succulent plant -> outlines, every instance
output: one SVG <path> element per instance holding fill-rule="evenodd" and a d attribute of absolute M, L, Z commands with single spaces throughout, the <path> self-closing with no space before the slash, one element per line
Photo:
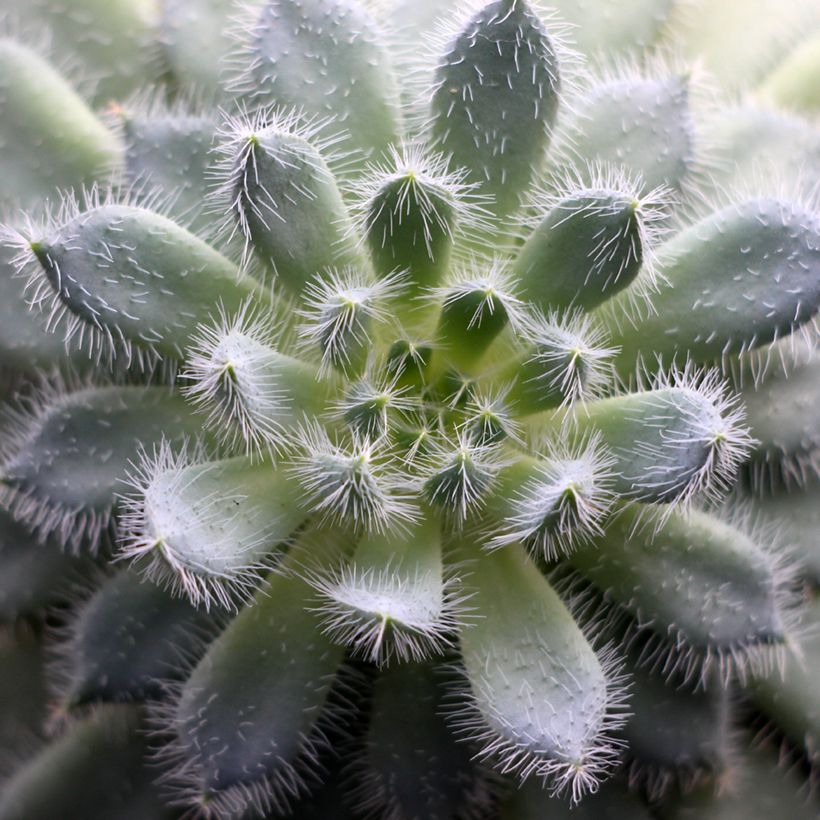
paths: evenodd
<path fill-rule="evenodd" d="M 817 500 L 820 486 L 816 317 L 820 301 L 820 129 L 820 17 L 813 2 L 653 0 L 558 2 L 549 10 L 530 0 L 365 3 L 361 0 L 7 0 L 0 16 L 0 375 L 0 655 L 4 655 L 0 818 L 383 818 L 387 820 L 576 817 L 816 817 L 811 789 L 820 741 Z"/>

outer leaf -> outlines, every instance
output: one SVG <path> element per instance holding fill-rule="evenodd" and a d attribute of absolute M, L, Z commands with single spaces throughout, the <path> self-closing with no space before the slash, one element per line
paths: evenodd
<path fill-rule="evenodd" d="M 778 762 L 777 755 L 768 749 L 758 749 L 748 752 L 736 762 L 733 777 L 734 788 L 718 791 L 711 787 L 672 803 L 666 807 L 661 816 L 665 820 L 767 820 L 779 816 L 786 816 L 795 820 L 817 820 L 817 805 L 815 800 L 806 797 L 799 772 L 782 768 Z"/>
<path fill-rule="evenodd" d="M 792 367 L 781 367 L 776 363 L 771 365 L 761 384 L 747 383 L 741 392 L 752 434 L 758 442 L 753 450 L 751 467 L 760 485 L 783 482 L 788 486 L 804 484 L 808 479 L 820 476 L 820 422 L 817 411 L 817 403 L 820 398 L 820 355 L 811 351 Z"/>
<path fill-rule="evenodd" d="M 57 307 L 61 304 L 76 318 L 68 325 L 68 336 L 87 324 L 99 331 L 100 341 L 115 350 L 119 344 L 130 350 L 131 345 L 177 359 L 191 340 L 199 322 L 219 304 L 233 314 L 248 297 L 255 296 L 264 304 L 265 293 L 248 277 L 240 275 L 233 264 L 201 240 L 167 218 L 143 208 L 114 204 L 103 204 L 81 213 L 33 238 L 30 245 Z"/>
<path fill-rule="evenodd" d="M 107 580 L 76 612 L 70 622 L 68 638 L 60 648 L 60 698 L 63 706 L 68 709 L 93 702 L 157 699 L 164 693 L 163 683 L 182 677 L 196 654 L 200 652 L 213 625 L 205 615 L 197 613 L 186 600 L 171 597 L 166 591 L 125 570 Z"/>
<path fill-rule="evenodd" d="M 13 772 L 16 766 L 34 753 L 43 745 L 45 738 L 45 726 L 48 714 L 48 692 L 43 668 L 44 664 L 43 649 L 37 638 L 27 629 L 4 630 L 0 642 L 0 661 L 4 672 L 0 679 L 0 698 L 6 706 L 0 714 L 0 775 L 5 781 Z"/>
<path fill-rule="evenodd" d="M 161 5 L 161 28 L 163 52 L 181 86 L 202 90 L 207 88 L 211 93 L 220 87 L 224 72 L 224 58 L 231 52 L 232 42 L 227 31 L 230 13 L 234 7 L 233 0 L 165 0 Z"/>
<path fill-rule="evenodd" d="M 804 624 L 805 634 L 798 642 L 797 651 L 788 656 L 783 670 L 773 671 L 763 676 L 755 677 L 751 683 L 750 692 L 755 703 L 798 748 L 803 748 L 813 765 L 820 762 L 820 696 L 817 685 L 820 669 L 820 602 L 816 598 L 807 609 Z"/>
<path fill-rule="evenodd" d="M 816 536 L 820 530 L 820 486 L 816 478 L 808 482 L 806 487 L 792 487 L 789 491 L 782 488 L 761 494 L 756 494 L 754 499 L 755 511 L 766 522 L 776 529 L 783 541 L 794 550 L 796 560 L 805 578 L 816 587 L 820 587 L 820 539 Z"/>
<path fill-rule="evenodd" d="M 648 189 L 663 185 L 678 192 L 689 183 L 696 166 L 696 141 L 690 105 L 690 77 L 672 73 L 653 76 L 626 73 L 603 81 L 591 88 L 576 105 L 575 117 L 570 123 L 562 148 L 565 153 L 590 163 L 611 163 L 642 179 Z"/>
<path fill-rule="evenodd" d="M 59 539 L 53 538 L 42 544 L 26 529 L 12 518 L 8 512 L 0 510 L 0 623 L 11 624 L 21 617 L 41 616 L 46 608 L 69 600 L 72 584 L 83 578 L 92 569 L 93 563 L 88 556 L 79 556 L 64 552 Z"/>
<path fill-rule="evenodd" d="M 151 0 L 71 0 L 70 4 L 57 3 L 52 0 L 5 0 L 3 10 L 32 30 L 51 32 L 53 50 L 61 62 L 78 65 L 81 73 L 93 80 L 93 97 L 95 105 L 104 106 L 114 99 L 123 99 L 137 89 L 156 82 L 160 77 L 162 66 L 155 51 L 154 28 L 157 16 L 157 5 Z"/>
<path fill-rule="evenodd" d="M 145 759 L 147 752 L 144 736 L 145 726 L 132 706 L 105 706 L 87 719 L 70 726 L 62 736 L 47 746 L 15 772 L 0 794 L 0 819 L 5 820 L 52 820 L 56 817 L 74 817 L 86 820 L 157 820 L 174 816 L 160 802 Z"/>
<path fill-rule="evenodd" d="M 707 140 L 717 145 L 724 162 L 714 169 L 714 178 L 725 185 L 733 182 L 742 187 L 744 180 L 752 179 L 763 170 L 783 179 L 800 179 L 809 191 L 820 178 L 820 131 L 809 121 L 782 111 L 766 108 L 758 108 L 746 105 L 722 111 L 709 124 Z"/>
<path fill-rule="evenodd" d="M 748 663 L 765 662 L 767 648 L 788 641 L 789 619 L 788 599 L 776 558 L 738 528 L 702 512 L 670 512 L 655 526 L 640 518 L 649 511 L 632 504 L 611 522 L 605 535 L 588 547 L 581 547 L 569 556 L 573 565 L 597 587 L 655 634 L 657 653 L 649 658 L 668 673 L 680 669 L 686 677 L 700 675 L 702 681 L 711 666 L 717 663 L 724 678 L 734 669 L 744 674 Z"/>
<path fill-rule="evenodd" d="M 140 446 L 149 450 L 164 438 L 179 447 L 183 440 L 196 434 L 201 426 L 181 397 L 165 388 L 153 387 L 109 386 L 80 389 L 73 392 L 46 392 L 32 403 L 31 409 L 20 413 L 14 431 L 7 442 L 2 467 L 2 494 L 15 516 L 43 535 L 56 531 L 68 546 L 77 547 L 83 535 L 88 535 L 93 545 L 109 526 L 117 492 L 125 488 L 120 482 L 125 478 L 129 463 L 137 458 Z"/>
<path fill-rule="evenodd" d="M 573 32 L 576 47 L 585 54 L 596 56 L 605 51 L 608 56 L 639 53 L 652 46 L 676 1 L 675 0 L 555 0 L 552 4 L 567 22 L 577 27 Z"/>
<path fill-rule="evenodd" d="M 27 47 L 8 39 L 0 38 L 0 205 L 32 204 L 46 197 L 55 197 L 58 190 L 91 183 L 106 176 L 118 161 L 121 150 L 113 134 L 109 132 L 67 82 L 48 63 Z"/>
<path fill-rule="evenodd" d="M 543 159 L 557 113 L 560 86 L 558 58 L 555 45 L 546 28 L 526 0 L 492 0 L 466 19 L 448 42 L 437 66 L 431 103 L 432 135 L 439 150 L 452 156 L 452 167 L 465 167 L 472 173 L 471 181 L 482 183 L 481 192 L 493 196 L 495 213 L 501 217 L 514 211 Z"/>
<path fill-rule="evenodd" d="M 812 22 L 817 21 L 817 7 L 813 0 L 796 0 L 787 4 L 774 0 L 696 0 L 696 3 L 680 3 L 671 17 L 665 40 L 693 59 L 700 59 L 723 87 L 739 90 L 753 86 L 808 32 L 812 31 Z M 743 32 L 743 36 L 727 36 L 727 32 Z"/>
<path fill-rule="evenodd" d="M 359 791 L 366 806 L 379 816 L 388 816 L 397 820 L 450 820 L 454 817 L 480 817 L 490 804 L 487 779 L 472 760 L 470 747 L 455 742 L 441 715 L 444 703 L 441 681 L 436 680 L 436 670 L 430 663 L 394 666 L 382 672 L 375 684 L 365 747 Z"/>
<path fill-rule="evenodd" d="M 659 249 L 659 274 L 669 282 L 652 300 L 654 310 L 634 326 L 616 327 L 615 310 L 608 314 L 614 342 L 621 346 L 620 360 L 624 369 L 631 369 L 640 356 L 650 364 L 659 356 L 666 362 L 687 357 L 702 362 L 772 342 L 810 321 L 820 307 L 820 216 L 795 202 L 771 198 L 759 198 L 737 203 L 709 215 L 676 236 Z"/>
<path fill-rule="evenodd" d="M 116 111 L 121 120 L 125 147 L 125 176 L 131 184 L 144 187 L 153 192 L 159 192 L 171 202 L 169 209 L 173 216 L 192 231 L 206 231 L 214 221 L 213 214 L 203 214 L 203 204 L 209 191 L 216 164 L 211 151 L 215 139 L 216 125 L 212 117 L 206 115 L 178 112 L 157 106 L 156 110 L 130 112 L 127 107 Z"/>
<path fill-rule="evenodd" d="M 570 789 L 574 802 L 594 787 L 618 755 L 608 733 L 618 722 L 619 696 L 608 676 L 607 664 L 596 655 L 568 610 L 519 546 L 511 546 L 475 560 L 466 588 L 473 593 L 471 604 L 481 617 L 460 631 L 462 659 L 469 688 L 465 705 L 460 699 L 456 706 L 456 725 L 482 745 L 481 755 L 492 759 L 501 770 L 515 772 L 523 779 L 534 774 L 550 778 L 556 790 Z"/>
<path fill-rule="evenodd" d="M 313 594 L 310 587 L 294 577 L 272 576 L 251 607 L 244 609 L 209 649 L 182 688 L 170 716 L 176 740 L 174 745 L 179 762 L 175 777 L 182 790 L 181 795 L 191 805 L 209 804 L 222 817 L 239 817 L 252 808 L 257 814 L 286 811 L 291 799 L 302 792 L 323 741 L 328 695 L 345 653 L 322 635 L 315 617 L 306 607 Z"/>
<path fill-rule="evenodd" d="M 721 687 L 710 687 L 706 690 L 672 681 L 666 682 L 660 676 L 637 665 L 630 665 L 632 692 L 632 714 L 623 731 L 628 745 L 628 771 L 631 784 L 640 787 L 654 801 L 664 797 L 673 799 L 675 785 L 685 792 L 701 784 L 716 784 L 727 774 L 732 762 L 731 723 L 729 692 Z"/>
<path fill-rule="evenodd" d="M 647 807 L 643 805 L 639 798 L 630 792 L 625 784 L 618 780 L 607 781 L 596 793 L 586 796 L 578 806 L 569 806 L 565 801 L 550 795 L 534 777 L 522 785 L 508 798 L 502 802 L 501 815 L 502 820 L 650 820 L 651 816 Z"/>
<path fill-rule="evenodd" d="M 820 78 L 820 33 L 815 33 L 784 57 L 782 61 L 764 81 L 758 89 L 758 94 L 779 106 L 812 114 L 820 110 L 820 92 L 818 92 L 818 78 Z"/>
<path fill-rule="evenodd" d="M 350 136 L 347 145 L 375 158 L 397 141 L 398 110 L 396 89 L 380 33 L 367 13 L 355 0 L 267 0 L 249 27 L 244 46 L 250 65 L 237 87 L 259 100 L 300 109 L 310 116 L 332 119 L 335 132 L 344 131 Z"/>
<path fill-rule="evenodd" d="M 0 354 L 3 368 L 15 372 L 29 372 L 33 370 L 62 368 L 69 363 L 77 370 L 89 369 L 93 362 L 86 353 L 79 351 L 76 344 L 72 344 L 67 353 L 65 341 L 60 336 L 47 332 L 45 319 L 33 313 L 29 308 L 29 301 L 24 292 L 24 284 L 15 274 L 14 253 L 11 248 L 0 245 Z"/>

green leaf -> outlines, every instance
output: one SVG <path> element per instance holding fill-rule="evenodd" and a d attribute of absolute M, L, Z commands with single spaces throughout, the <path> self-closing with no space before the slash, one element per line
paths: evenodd
<path fill-rule="evenodd" d="M 752 87 L 803 38 L 814 29 L 817 19 L 817 7 L 814 0 L 796 0 L 785 4 L 777 0 L 699 0 L 694 7 L 686 3 L 680 3 L 671 16 L 664 41 L 664 45 L 674 45 L 679 52 L 692 59 L 699 59 L 722 87 L 734 92 Z M 742 36 L 727 36 L 727 32 L 742 32 Z"/>
<path fill-rule="evenodd" d="M 294 797 L 304 794 L 329 724 L 340 718 L 334 709 L 327 711 L 329 695 L 345 653 L 322 634 L 314 614 L 308 608 L 315 592 L 298 578 L 273 575 L 252 604 L 243 610 L 212 645 L 182 688 L 172 711 L 170 730 L 174 731 L 177 766 L 170 779 L 182 789 L 186 804 L 193 806 L 206 804 L 221 815 L 238 816 L 252 808 L 259 814 L 286 812 Z"/>
<path fill-rule="evenodd" d="M 382 35 L 365 9 L 354 0 L 268 0 L 255 10 L 243 36 L 242 52 L 247 67 L 236 83 L 237 90 L 251 97 L 255 102 L 299 109 L 312 118 L 327 119 L 327 133 L 345 133 L 345 149 L 356 149 L 375 159 L 397 141 L 399 115 L 397 91 Z"/>
<path fill-rule="evenodd" d="M 542 163 L 557 114 L 561 87 L 559 58 L 554 37 L 526 0 L 492 0 L 467 18 L 460 20 L 451 37 L 446 41 L 436 69 L 431 104 L 431 135 L 437 150 L 451 156 L 452 168 L 466 168 L 470 173 L 469 181 L 481 183 L 481 192 L 493 196 L 492 209 L 497 216 L 508 215 L 518 208 L 521 198 Z"/>
<path fill-rule="evenodd" d="M 574 45 L 587 56 L 596 57 L 604 51 L 609 58 L 624 55 L 639 55 L 653 45 L 677 0 L 552 0 L 551 4 L 573 28 Z"/>
<path fill-rule="evenodd" d="M 789 640 L 790 603 L 777 555 L 736 526 L 705 513 L 665 511 L 634 504 L 626 507 L 608 525 L 605 535 L 571 553 L 569 559 L 578 571 L 654 635 L 652 661 L 659 669 L 680 670 L 688 678 L 704 679 L 714 665 L 724 679 L 733 671 L 743 674 L 766 660 L 766 651 Z"/>
<path fill-rule="evenodd" d="M 173 818 L 173 812 L 163 807 L 153 782 L 155 774 L 148 766 L 144 724 L 134 706 L 108 706 L 100 708 L 82 721 L 69 725 L 64 733 L 15 771 L 0 793 L 0 819 L 5 820 L 52 820 L 56 817 L 73 817 L 88 820 L 160 820 Z"/>
<path fill-rule="evenodd" d="M 274 114 L 271 118 L 262 115 L 254 121 L 228 121 L 220 148 L 225 179 L 221 187 L 228 222 L 245 237 L 246 250 L 251 249 L 296 300 L 302 297 L 307 283 L 315 276 L 334 266 L 359 264 L 366 259 L 357 246 L 349 216 L 336 181 L 323 155 L 324 142 L 318 139 L 317 129 L 305 123 L 299 116 Z"/>
<path fill-rule="evenodd" d="M 97 118 L 89 107 L 55 69 L 25 45 L 0 37 L 0 205 L 32 205 L 47 197 L 56 198 L 58 191 L 91 184 L 106 177 L 120 160 L 121 149 L 115 137 Z"/>
<path fill-rule="evenodd" d="M 716 374 L 712 372 L 700 380 L 685 373 L 658 381 L 655 388 L 628 393 L 586 403 L 576 408 L 531 416 L 528 421 L 532 430 L 543 433 L 547 440 L 570 441 L 576 448 L 596 436 L 612 455 L 612 491 L 623 498 L 647 502 L 684 502 L 694 497 L 721 497 L 731 486 L 739 466 L 748 454 L 750 439 L 735 401 L 727 398 Z"/>
<path fill-rule="evenodd" d="M 174 359 L 181 357 L 201 321 L 219 304 L 229 313 L 236 312 L 246 299 L 254 296 L 263 305 L 269 302 L 264 290 L 209 245 L 169 219 L 144 208 L 127 205 L 94 203 L 88 210 L 76 213 L 63 223 L 46 228 L 42 234 L 28 238 L 45 285 L 52 290 L 51 302 L 58 310 L 62 304 L 71 317 L 66 327 L 67 338 L 89 325 L 101 350 L 115 351 L 122 346 L 129 354 L 134 348 Z"/>
<path fill-rule="evenodd" d="M 149 452 L 164 439 L 179 447 L 186 438 L 193 437 L 201 430 L 201 424 L 179 395 L 164 387 L 109 386 L 82 388 L 70 391 L 60 387 L 45 389 L 24 404 L 5 440 L 2 466 L 0 470 L 3 497 L 15 516 L 43 536 L 55 531 L 68 547 L 76 548 L 85 536 L 94 547 L 110 526 L 118 492 L 126 487 L 122 483 L 131 462 L 136 460 L 141 446 Z"/>
<path fill-rule="evenodd" d="M 747 104 L 723 110 L 716 114 L 708 124 L 705 140 L 717 146 L 722 160 L 713 170 L 713 179 L 725 187 L 734 184 L 742 189 L 744 182 L 759 176 L 761 171 L 774 174 L 777 179 L 799 179 L 808 191 L 820 180 L 820 131 L 809 121 L 780 110 L 755 107 Z"/>
<path fill-rule="evenodd" d="M 169 593 L 129 571 L 122 571 L 107 580 L 78 608 L 69 622 L 67 639 L 59 646 L 60 703 L 66 710 L 94 702 L 159 700 L 165 693 L 167 682 L 182 678 L 196 656 L 202 653 L 207 636 L 216 631 L 213 623 L 203 614 L 199 613 L 185 600 L 171 597 Z"/>
<path fill-rule="evenodd" d="M 735 203 L 709 215 L 679 233 L 659 249 L 658 275 L 666 282 L 652 299 L 653 309 L 633 324 L 617 320 L 617 309 L 632 289 L 628 289 L 612 303 L 613 309 L 603 314 L 610 328 L 613 342 L 621 346 L 620 366 L 629 372 L 641 358 L 651 366 L 660 357 L 667 366 L 673 359 L 706 362 L 775 341 L 812 320 L 820 306 L 820 216 L 797 202 L 772 198 L 757 198 Z"/>
<path fill-rule="evenodd" d="M 479 756 L 491 759 L 499 770 L 515 773 L 523 779 L 532 775 L 548 779 L 557 792 L 568 790 L 574 803 L 594 789 L 616 760 L 618 747 L 608 736 L 620 723 L 618 712 L 622 698 L 611 676 L 610 664 L 596 654 L 569 611 L 519 546 L 513 546 L 477 558 L 470 564 L 464 590 L 472 594 L 470 605 L 475 608 L 476 620 L 460 630 L 462 657 L 468 688 L 455 706 L 454 725 L 479 746 Z M 460 553 L 471 554 L 466 543 Z"/>
<path fill-rule="evenodd" d="M 42 644 L 33 631 L 19 628 L 15 630 L 4 629 L 0 642 L 0 662 L 4 671 L 0 679 L 0 698 L 6 706 L 0 714 L 0 774 L 5 784 L 17 765 L 29 758 L 44 744 L 46 737 L 45 726 L 48 716 L 49 689 L 44 668 L 46 659 Z M 3 798 L 0 789 L 0 803 Z"/>

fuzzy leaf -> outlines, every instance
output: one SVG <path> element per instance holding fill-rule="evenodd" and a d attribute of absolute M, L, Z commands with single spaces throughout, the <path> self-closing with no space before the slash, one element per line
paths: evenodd
<path fill-rule="evenodd" d="M 47 197 L 56 197 L 58 191 L 91 184 L 111 172 L 119 160 L 121 149 L 115 137 L 96 117 L 92 111 L 56 70 L 26 46 L 0 36 L 0 205 L 34 204 Z"/>
<path fill-rule="evenodd" d="M 719 146 L 720 157 L 725 158 L 713 171 L 714 180 L 725 186 L 742 185 L 744 180 L 752 179 L 763 170 L 779 179 L 800 179 L 806 190 L 812 190 L 820 179 L 820 131 L 806 120 L 779 110 L 746 106 L 732 107 L 716 115 L 710 123 L 706 140 Z"/>
<path fill-rule="evenodd" d="M 0 774 L 5 784 L 17 765 L 32 756 L 44 744 L 49 692 L 44 668 L 45 662 L 43 647 L 38 637 L 18 628 L 15 632 L 5 629 L 0 640 L 0 662 L 4 672 L 0 679 L 0 702 L 13 707 L 3 709 L 0 715 Z"/>
<path fill-rule="evenodd" d="M 166 693 L 162 682 L 181 678 L 197 654 L 202 653 L 207 634 L 215 628 L 207 617 L 193 609 L 187 601 L 172 597 L 164 590 L 128 571 L 124 571 L 107 580 L 88 600 L 82 603 L 70 621 L 68 638 L 60 647 L 60 700 L 63 708 L 70 709 L 87 703 L 156 699 Z"/>
<path fill-rule="evenodd" d="M 211 94 L 222 96 L 219 92 L 224 75 L 224 59 L 231 52 L 232 42 L 227 32 L 230 15 L 235 5 L 233 0 L 163 0 L 161 7 L 161 28 L 163 53 L 177 79 L 184 88 L 208 89 Z"/>
<path fill-rule="evenodd" d="M 471 171 L 470 181 L 482 183 L 480 191 L 493 197 L 492 209 L 499 217 L 513 212 L 541 164 L 557 114 L 560 88 L 558 57 L 554 43 L 544 24 L 526 0 L 492 0 L 460 24 L 460 28 L 447 43 L 436 70 L 431 105 L 431 131 L 437 149 L 452 157 L 451 166 Z"/>
<path fill-rule="evenodd" d="M 816 536 L 820 530 L 820 482 L 815 478 L 808 481 L 806 487 L 792 487 L 787 490 L 781 487 L 754 495 L 755 510 L 762 520 L 775 528 L 785 543 L 790 545 L 803 576 L 814 586 L 820 588 L 820 539 Z"/>
<path fill-rule="evenodd" d="M 259 584 L 261 570 L 275 562 L 277 551 L 307 518 L 298 485 L 282 470 L 265 461 L 258 462 L 246 457 L 190 463 L 184 457 L 176 459 L 168 447 L 164 447 L 153 460 L 147 460 L 134 482 L 134 493 L 126 499 L 123 527 L 128 534 L 124 547 L 124 555 L 135 560 L 147 573 L 186 595 L 195 605 L 204 604 L 207 608 L 214 601 L 224 606 L 235 606 L 234 595 L 245 596 Z"/>
<path fill-rule="evenodd" d="M 604 50 L 609 56 L 639 54 L 653 45 L 677 0 L 552 0 L 551 4 L 569 24 L 574 25 L 573 34 L 575 46 L 586 55 L 596 57 Z"/>
<path fill-rule="evenodd" d="M 333 132 L 346 132 L 345 147 L 359 150 L 376 159 L 392 144 L 396 144 L 398 121 L 397 92 L 381 34 L 365 9 L 354 0 L 267 0 L 251 23 L 245 36 L 244 50 L 250 65 L 236 87 L 259 101 L 300 109 L 308 116 L 331 119 Z"/>
<path fill-rule="evenodd" d="M 640 199 L 630 193 L 613 190 L 595 190 L 589 189 L 570 194 L 557 201 L 528 238 L 515 260 L 514 268 L 520 283 L 522 296 L 544 311 L 578 307 L 591 310 L 623 289 L 636 278 L 650 251 Z"/>
<path fill-rule="evenodd" d="M 650 366 L 658 356 L 666 363 L 688 357 L 700 363 L 768 343 L 788 334 L 814 318 L 820 306 L 820 216 L 799 204 L 771 198 L 745 200 L 711 214 L 665 243 L 659 250 L 659 275 L 668 281 L 652 299 L 653 311 L 633 326 L 615 321 L 615 311 L 607 315 L 614 343 L 621 345 L 620 366 L 630 370 L 641 356 Z"/>
<path fill-rule="evenodd" d="M 612 456 L 612 491 L 623 498 L 654 502 L 685 501 L 696 495 L 721 495 L 727 491 L 749 447 L 748 431 L 741 425 L 742 416 L 723 400 L 719 389 L 715 390 L 715 380 L 700 387 L 684 378 L 669 384 L 586 403 L 575 410 L 542 414 L 531 418 L 533 430 L 542 426 L 550 439 L 568 439 L 580 446 L 592 436 L 598 436 Z"/>
<path fill-rule="evenodd" d="M 201 213 L 216 168 L 211 149 L 215 140 L 216 126 L 211 116 L 164 110 L 141 112 L 122 108 L 115 111 L 121 121 L 125 145 L 125 177 L 132 184 L 146 187 L 149 191 L 158 192 L 171 202 L 170 211 L 175 219 L 192 231 L 205 231 L 212 225 L 213 215 Z"/>
<path fill-rule="evenodd" d="M 372 662 L 387 664 L 393 659 L 402 661 L 423 659 L 452 645 L 457 620 L 451 586 L 443 576 L 440 522 L 429 510 L 420 521 L 405 532 L 367 535 L 359 542 L 349 563 L 328 574 L 321 574 L 312 580 L 321 595 L 321 602 L 317 608 L 327 634 Z"/>
<path fill-rule="evenodd" d="M 29 300 L 25 295 L 24 282 L 16 276 L 16 269 L 13 262 L 14 252 L 12 248 L 0 244 L 0 353 L 3 369 L 19 372 L 30 373 L 35 370 L 63 369 L 70 363 L 74 370 L 81 371 L 93 368 L 93 361 L 87 354 L 77 349 L 77 344 L 71 344 L 67 353 L 65 341 L 59 335 L 47 332 L 45 319 L 37 315 L 29 309 Z"/>
<path fill-rule="evenodd" d="M 693 59 L 699 59 L 723 87 L 732 91 L 739 91 L 753 86 L 812 29 L 817 20 L 817 7 L 814 0 L 795 0 L 786 4 L 776 0 L 696 0 L 695 4 L 680 3 L 671 16 L 664 44 L 674 44 L 678 51 Z M 742 32 L 742 36 L 727 36 L 727 32 Z"/>
<path fill-rule="evenodd" d="M 108 706 L 101 708 L 82 721 L 68 726 L 64 734 L 52 742 L 14 772 L 0 793 L 0 819 L 5 820 L 52 820 L 56 817 L 81 817 L 85 820 L 166 820 L 173 817 L 173 812 L 163 807 L 146 760 L 145 727 L 134 706 Z"/>
<path fill-rule="evenodd" d="M 109 526 L 117 492 L 122 490 L 129 463 L 137 458 L 140 446 L 149 450 L 164 438 L 179 447 L 183 440 L 196 434 L 202 426 L 178 394 L 160 387 L 110 386 L 80 389 L 72 392 L 48 391 L 32 403 L 30 410 L 21 412 L 6 446 L 1 469 L 2 493 L 15 516 L 43 535 L 55 531 L 70 546 L 76 547 L 84 534 L 94 545 Z"/>
<path fill-rule="evenodd" d="M 761 661 L 768 646 L 781 644 L 788 639 L 788 612 L 781 573 L 775 555 L 735 526 L 702 512 L 681 513 L 668 510 L 663 519 L 655 523 L 645 518 L 649 510 L 631 504 L 612 520 L 604 536 L 570 554 L 571 563 L 611 600 L 618 603 L 641 624 L 645 624 L 658 637 L 657 665 L 669 672 L 679 668 L 688 676 L 703 674 L 716 662 L 724 676 L 734 667 L 743 674 L 747 661 Z"/>
<path fill-rule="evenodd" d="M 362 259 L 352 235 L 349 216 L 334 177 L 321 153 L 307 137 L 316 137 L 312 130 L 301 133 L 293 121 L 277 120 L 260 128 L 249 127 L 221 148 L 229 177 L 222 189 L 232 218 L 258 256 L 290 293 L 298 299 L 311 278 L 334 266 L 360 263 Z"/>
<path fill-rule="evenodd" d="M 41 236 L 32 237 L 31 246 L 55 299 L 77 318 L 75 325 L 69 325 L 69 334 L 80 322 L 94 327 L 110 347 L 134 345 L 176 359 L 190 342 L 199 322 L 219 304 L 228 312 L 236 312 L 244 300 L 255 295 L 263 305 L 267 301 L 261 288 L 249 278 L 241 276 L 232 263 L 197 237 L 165 217 L 145 209 L 126 205 L 104 204 L 77 215 Z"/>
<path fill-rule="evenodd" d="M 500 770 L 518 773 L 522 780 L 533 774 L 549 779 L 558 791 L 569 788 L 574 802 L 594 787 L 618 755 L 607 733 L 617 722 L 618 695 L 605 667 L 562 602 L 520 547 L 514 546 L 479 557 L 472 565 L 465 586 L 473 595 L 471 603 L 479 617 L 460 632 L 462 659 L 469 688 L 465 700 L 458 700 L 454 723 L 470 738 L 481 744 L 481 756 L 491 758 Z"/>
<path fill-rule="evenodd" d="M 328 717 L 324 712 L 332 684 L 345 654 L 320 632 L 315 616 L 306 609 L 314 591 L 298 578 L 272 576 L 251 606 L 243 610 L 209 649 L 182 688 L 171 717 L 179 761 L 176 778 L 190 805 L 201 805 L 205 800 L 225 817 L 236 817 L 252 806 L 261 814 L 274 809 L 280 813 L 303 788 L 321 742 Z"/>
<path fill-rule="evenodd" d="M 651 77 L 626 74 L 600 83 L 587 92 L 576 106 L 576 114 L 569 127 L 569 135 L 562 147 L 566 153 L 590 163 L 611 163 L 642 179 L 648 190 L 662 185 L 679 192 L 687 183 L 695 167 L 695 142 L 690 103 L 689 77 L 674 75 Z"/>

